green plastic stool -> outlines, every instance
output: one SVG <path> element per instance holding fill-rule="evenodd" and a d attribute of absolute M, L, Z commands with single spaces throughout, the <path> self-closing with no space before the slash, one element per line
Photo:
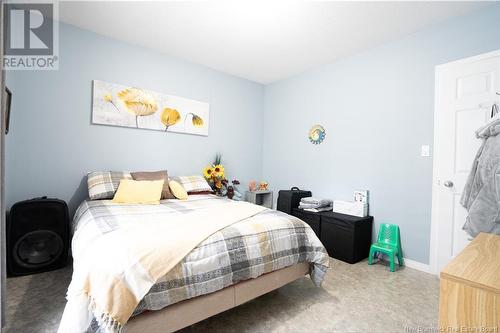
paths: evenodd
<path fill-rule="evenodd" d="M 370 265 L 372 264 L 373 256 L 378 252 L 383 253 L 388 255 L 390 259 L 390 271 L 394 273 L 395 259 L 396 255 L 398 259 L 399 267 L 404 265 L 401 246 L 400 234 L 399 227 L 393 224 L 384 224 L 386 223 L 380 225 L 377 242 L 371 245 L 369 254 L 368 263 Z"/>

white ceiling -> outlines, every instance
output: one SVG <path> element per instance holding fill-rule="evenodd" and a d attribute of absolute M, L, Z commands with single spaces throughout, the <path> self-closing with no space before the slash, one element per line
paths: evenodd
<path fill-rule="evenodd" d="M 407 34 L 415 32 L 429 25 L 489 5 L 485 2 L 317 2 L 292 1 L 232 1 L 177 2 L 147 2 L 143 1 L 123 2 L 60 2 L 59 16 L 61 21 L 111 37 L 158 51 L 240 77 L 265 84 L 289 77 L 314 67 L 325 64 Z"/>

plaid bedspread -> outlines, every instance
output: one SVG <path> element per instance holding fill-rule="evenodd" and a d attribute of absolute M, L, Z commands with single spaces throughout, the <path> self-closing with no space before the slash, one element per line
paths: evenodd
<path fill-rule="evenodd" d="M 134 311 L 134 316 L 148 310 L 158 310 L 177 302 L 219 290 L 246 279 L 255 278 L 263 274 L 302 262 L 311 262 L 310 275 L 315 285 L 320 285 L 328 268 L 328 254 L 311 228 L 301 220 L 281 212 L 272 210 L 267 210 L 255 216 L 234 224 L 215 233 L 204 241 L 153 286 Z M 170 213 L 186 212 L 212 205 L 224 205 L 229 201 L 212 195 L 195 195 L 185 201 L 171 200 L 163 200 L 160 205 L 117 205 L 108 200 L 86 201 L 78 208 L 72 224 L 72 231 L 80 233 L 78 243 L 73 242 L 72 250 L 77 259 L 79 251 L 84 251 L 97 237 L 126 226 L 131 223 L 139 223 L 145 219 L 153 219 L 157 220 L 168 219 Z M 97 321 L 93 320 L 89 332 L 99 332 Z"/>

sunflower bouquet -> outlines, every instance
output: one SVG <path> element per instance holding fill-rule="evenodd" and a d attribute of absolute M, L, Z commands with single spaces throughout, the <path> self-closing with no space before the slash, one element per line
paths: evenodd
<path fill-rule="evenodd" d="M 217 195 L 222 195 L 222 191 L 227 188 L 228 181 L 225 177 L 225 172 L 224 168 L 221 163 L 221 155 L 217 154 L 214 162 L 210 165 L 204 168 L 203 173 L 205 178 Z"/>

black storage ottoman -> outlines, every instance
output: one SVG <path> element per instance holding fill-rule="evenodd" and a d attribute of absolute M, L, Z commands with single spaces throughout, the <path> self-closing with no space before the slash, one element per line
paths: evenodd
<path fill-rule="evenodd" d="M 323 212 L 321 215 L 321 233 L 320 239 L 327 250 L 329 256 L 352 264 L 360 261 L 368 257 L 371 244 L 373 216 L 359 217 L 331 212 Z"/>

